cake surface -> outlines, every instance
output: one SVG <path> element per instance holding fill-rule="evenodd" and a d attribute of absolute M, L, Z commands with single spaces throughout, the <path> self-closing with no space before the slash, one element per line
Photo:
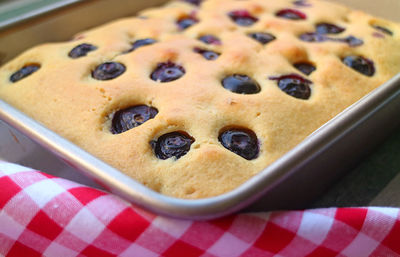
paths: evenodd
<path fill-rule="evenodd" d="M 338 113 L 392 77 L 400 71 L 400 28 L 398 24 L 329 2 L 314 0 L 245 0 L 187 0 L 170 2 L 161 7 L 144 10 L 136 17 L 121 19 L 81 33 L 69 42 L 43 44 L 26 51 L 0 68 L 0 97 L 54 131 L 145 185 L 163 194 L 181 198 L 201 198 L 215 196 L 232 190 L 265 168 Z"/>

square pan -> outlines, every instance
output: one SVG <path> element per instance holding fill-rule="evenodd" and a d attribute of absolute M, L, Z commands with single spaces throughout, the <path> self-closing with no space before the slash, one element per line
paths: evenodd
<path fill-rule="evenodd" d="M 192 200 L 173 198 L 155 192 L 137 182 L 41 125 L 6 103 L 0 100 L 0 119 L 52 152 L 70 165 L 97 182 L 110 191 L 140 206 L 157 213 L 179 218 L 196 219 L 209 219 L 223 216 L 247 207 L 253 210 L 265 210 L 303 208 L 305 203 L 319 194 L 330 184 L 384 138 L 392 130 L 397 126 L 400 120 L 395 118 L 400 107 L 400 75 L 398 75 L 348 108 L 331 120 L 278 160 L 237 188 L 225 194 L 211 198 Z M 27 45 L 16 44 L 12 51 L 6 53 L 2 61 L 7 61 L 23 49 L 44 41 L 64 40 L 74 33 L 95 25 L 103 23 L 107 20 L 95 21 L 89 19 L 80 24 L 72 23 L 73 31 L 61 31 L 60 26 L 65 28 L 69 20 L 88 12 L 108 10 L 104 7 L 112 1 L 86 1 L 85 3 L 71 4 L 54 12 L 34 17 L 29 24 L 23 22 L 15 26 L 8 26 L 0 35 L 5 35 L 0 42 L 0 49 L 6 49 L 1 45 L 18 42 L 22 38 L 32 38 Z M 127 8 L 129 1 L 119 0 L 111 3 L 122 7 L 121 13 L 115 14 L 117 16 L 129 15 L 140 9 L 167 1 L 136 1 Z M 39 31 L 46 38 L 41 38 L 34 34 Z M 48 38 L 53 30 L 56 34 Z M 106 18 L 114 19 L 111 15 Z"/>

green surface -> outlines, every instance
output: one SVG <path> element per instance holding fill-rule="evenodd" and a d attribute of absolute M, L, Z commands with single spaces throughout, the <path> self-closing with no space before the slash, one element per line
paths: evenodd
<path fill-rule="evenodd" d="M 311 207 L 325 207 L 336 206 L 340 207 L 353 206 L 367 206 L 386 186 L 394 177 L 400 173 L 400 129 L 398 129 L 369 156 L 358 165 L 355 169 L 351 171 L 328 190 L 325 195 L 315 202 Z"/>

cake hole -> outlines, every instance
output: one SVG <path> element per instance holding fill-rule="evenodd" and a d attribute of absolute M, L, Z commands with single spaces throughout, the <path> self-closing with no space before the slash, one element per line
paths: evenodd
<path fill-rule="evenodd" d="M 27 64 L 26 64 L 21 68 L 12 74 L 9 79 L 12 83 L 14 83 L 23 79 L 29 76 L 40 69 L 41 67 L 41 65 L 37 63 L 29 63 Z"/>
<path fill-rule="evenodd" d="M 108 62 L 98 65 L 92 72 L 92 77 L 97 80 L 110 80 L 115 78 L 119 76 L 124 73 L 126 69 L 124 65 L 122 63 L 114 62 Z"/>
<path fill-rule="evenodd" d="M 98 48 L 92 44 L 84 43 L 73 48 L 68 54 L 69 57 L 73 59 L 75 59 L 86 56 L 89 52 L 94 51 Z"/>
<path fill-rule="evenodd" d="M 317 43 L 325 42 L 329 41 L 333 42 L 344 43 L 348 44 L 350 47 L 354 47 L 358 46 L 363 45 L 364 41 L 351 35 L 343 38 L 333 38 L 326 35 L 313 32 L 308 32 L 310 33 L 304 33 L 300 35 L 299 39 L 306 42 Z"/>
<path fill-rule="evenodd" d="M 373 61 L 362 56 L 351 55 L 343 58 L 342 61 L 345 65 L 362 74 L 370 77 L 374 75 L 375 73 L 375 69 Z"/>
<path fill-rule="evenodd" d="M 174 63 L 170 61 L 162 63 L 161 64 L 160 62 L 150 76 L 151 79 L 157 82 L 165 83 L 166 82 L 170 82 L 178 79 L 182 77 L 185 73 L 185 69 L 181 66 Z"/>
<path fill-rule="evenodd" d="M 304 20 L 308 17 L 304 13 L 298 10 L 292 9 L 283 9 L 279 11 L 274 14 L 278 17 L 291 20 Z"/>
<path fill-rule="evenodd" d="M 192 50 L 197 53 L 202 55 L 205 59 L 210 60 L 216 60 L 219 56 L 221 54 L 210 50 L 202 49 L 197 47 Z"/>
<path fill-rule="evenodd" d="M 297 0 L 293 2 L 294 5 L 300 7 L 310 7 L 313 5 L 310 3 L 306 1 L 308 0 Z"/>
<path fill-rule="evenodd" d="M 250 14 L 247 10 L 243 9 L 241 10 L 237 10 L 229 12 L 228 15 L 233 22 L 240 26 L 250 26 L 257 22 L 258 20 L 259 19 L 255 17 Z"/>
<path fill-rule="evenodd" d="M 324 23 L 320 23 L 316 24 L 316 33 L 321 34 L 339 34 L 345 31 L 345 28 L 338 26 L 334 24 L 328 23 L 322 22 Z"/>
<path fill-rule="evenodd" d="M 215 45 L 220 45 L 222 44 L 221 40 L 217 37 L 213 35 L 207 34 L 209 35 L 204 35 L 199 37 L 198 40 L 202 41 L 203 43 Z"/>
<path fill-rule="evenodd" d="M 200 6 L 200 5 L 203 0 L 181 0 L 181 1 L 189 3 L 196 6 Z"/>
<path fill-rule="evenodd" d="M 311 81 L 306 79 L 299 75 L 295 74 L 287 74 L 289 75 L 284 75 L 276 77 L 269 77 L 270 80 L 276 80 L 279 88 L 281 90 L 287 94 L 293 97 L 304 100 L 310 99 L 309 98 L 311 94 L 311 90 L 310 86 L 312 83 Z"/>
<path fill-rule="evenodd" d="M 111 131 L 114 134 L 119 134 L 141 125 L 147 121 L 154 118 L 158 114 L 158 110 L 156 108 L 144 105 L 139 105 L 120 110 L 114 113 L 112 120 Z"/>
<path fill-rule="evenodd" d="M 251 130 L 246 128 L 231 126 L 223 128 L 220 132 L 218 139 L 221 144 L 227 149 L 232 152 L 242 157 L 247 160 L 252 160 L 258 157 L 259 153 L 259 144 L 258 139 L 255 133 Z"/>
<path fill-rule="evenodd" d="M 301 61 L 303 62 L 298 62 L 293 64 L 294 67 L 301 72 L 306 75 L 309 75 L 316 70 L 316 69 L 315 65 L 310 62 L 306 61 Z"/>
<path fill-rule="evenodd" d="M 187 133 L 183 131 L 176 131 L 165 134 L 161 136 L 157 139 L 150 142 L 150 144 L 156 157 L 159 159 L 164 160 L 171 158 L 178 159 L 185 155 L 189 152 L 191 145 L 196 140 Z"/>
<path fill-rule="evenodd" d="M 255 94 L 260 92 L 261 88 L 257 81 L 246 75 L 240 74 L 235 74 L 225 77 L 221 82 L 223 87 L 228 90 L 235 93 L 240 94 Z"/>
<path fill-rule="evenodd" d="M 155 39 L 149 38 L 145 38 L 147 39 L 140 39 L 133 42 L 131 48 L 123 52 L 124 53 L 128 53 L 133 51 L 141 47 L 142 47 L 146 46 L 151 45 L 157 42 Z"/>
<path fill-rule="evenodd" d="M 276 39 L 277 38 L 273 35 L 269 33 L 261 32 L 254 32 L 256 33 L 252 33 L 246 34 L 250 37 L 255 40 L 264 45 L 267 44 Z"/>
<path fill-rule="evenodd" d="M 177 25 L 180 30 L 184 30 L 190 27 L 199 22 L 199 20 L 195 17 L 195 13 L 193 12 L 192 14 L 184 16 L 178 19 L 176 22 Z"/>

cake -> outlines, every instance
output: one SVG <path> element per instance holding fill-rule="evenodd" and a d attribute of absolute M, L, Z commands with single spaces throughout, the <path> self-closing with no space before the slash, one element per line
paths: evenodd
<path fill-rule="evenodd" d="M 14 106 L 52 130 L 143 184 L 156 191 L 169 196 L 193 199 L 211 197 L 233 190 L 276 160 L 341 111 L 392 77 L 400 71 L 400 28 L 398 24 L 333 3 L 320 0 L 246 0 L 181 0 L 170 2 L 161 7 L 148 9 L 131 18 L 125 18 L 79 33 L 71 41 L 45 44 L 29 49 L 0 68 L 0 98 Z"/>

